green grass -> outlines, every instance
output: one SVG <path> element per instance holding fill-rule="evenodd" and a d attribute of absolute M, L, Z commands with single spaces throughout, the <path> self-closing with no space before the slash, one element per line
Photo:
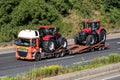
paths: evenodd
<path fill-rule="evenodd" d="M 108 56 L 99 57 L 94 59 L 90 62 L 88 64 L 82 65 L 76 64 L 72 67 L 64 67 L 60 65 L 56 65 L 46 66 L 38 68 L 35 68 L 30 71 L 27 73 L 21 76 L 12 77 L 8 77 L 0 79 L 1 80 L 37 80 L 47 77 L 54 76 L 62 74 L 70 73 L 71 72 L 80 71 L 82 70 L 94 68 L 106 65 L 120 62 L 120 55 L 116 53 L 111 53 L 113 54 L 109 54 Z M 84 64 L 84 63 L 83 59 L 84 61 L 83 57 L 81 60 L 82 64 Z"/>

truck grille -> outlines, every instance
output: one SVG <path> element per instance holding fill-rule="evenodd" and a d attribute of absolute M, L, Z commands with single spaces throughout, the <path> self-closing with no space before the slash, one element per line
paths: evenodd
<path fill-rule="evenodd" d="M 18 55 L 22 57 L 26 57 L 27 55 L 27 50 L 22 50 L 18 49 Z"/>

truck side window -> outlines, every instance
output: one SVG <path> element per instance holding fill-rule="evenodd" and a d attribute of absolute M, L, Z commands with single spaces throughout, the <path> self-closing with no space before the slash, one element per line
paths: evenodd
<path fill-rule="evenodd" d="M 36 46 L 36 40 L 34 38 L 32 41 L 32 46 Z"/>
<path fill-rule="evenodd" d="M 36 32 L 35 30 L 35 35 L 38 36 L 37 30 Z"/>

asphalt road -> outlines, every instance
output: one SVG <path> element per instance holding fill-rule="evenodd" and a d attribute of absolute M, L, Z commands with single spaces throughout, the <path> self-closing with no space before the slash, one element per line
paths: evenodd
<path fill-rule="evenodd" d="M 115 75 L 117 76 L 114 76 L 103 79 L 101 80 L 120 80 L 120 75 Z"/>
<path fill-rule="evenodd" d="M 0 77 L 7 76 L 19 75 L 20 74 L 28 71 L 32 69 L 33 68 L 44 66 L 49 65 L 57 64 L 65 66 L 72 66 L 76 63 L 81 63 L 81 59 L 84 58 L 85 62 L 87 62 L 94 58 L 96 58 L 102 56 L 106 56 L 110 54 L 111 53 L 119 53 L 120 55 L 120 38 L 116 38 L 118 39 L 113 39 L 107 40 L 107 43 L 111 44 L 110 45 L 108 49 L 101 51 L 88 52 L 80 54 L 72 55 L 68 55 L 64 57 L 58 58 L 45 59 L 41 61 L 36 62 L 36 61 L 19 60 L 18 61 L 15 57 L 15 53 L 13 51 L 12 53 L 0 54 Z"/>

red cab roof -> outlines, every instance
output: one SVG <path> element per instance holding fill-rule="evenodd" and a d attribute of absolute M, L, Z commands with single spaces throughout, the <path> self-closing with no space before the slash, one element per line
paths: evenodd
<path fill-rule="evenodd" d="M 94 22 L 100 22 L 100 20 L 86 20 L 85 22 L 89 23 Z"/>
<path fill-rule="evenodd" d="M 54 28 L 54 26 L 39 26 L 39 28 L 49 28 L 47 29 L 51 28 Z"/>

